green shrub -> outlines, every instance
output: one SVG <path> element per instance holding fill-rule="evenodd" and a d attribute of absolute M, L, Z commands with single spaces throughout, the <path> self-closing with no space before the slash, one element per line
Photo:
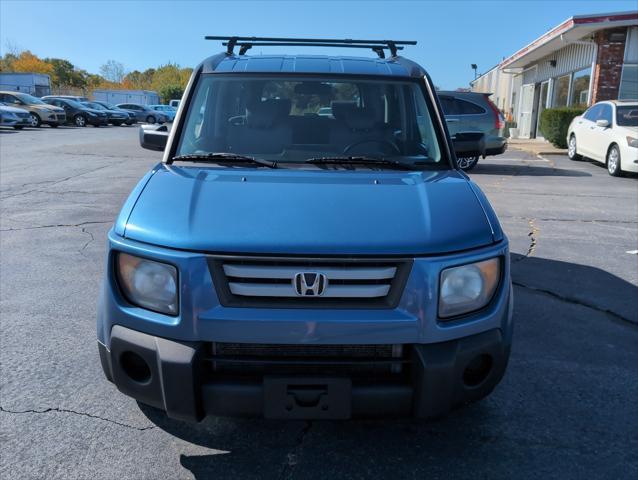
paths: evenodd
<path fill-rule="evenodd" d="M 574 117 L 581 115 L 585 110 L 585 108 L 571 107 L 563 107 L 559 108 L 547 109 L 541 113 L 540 124 L 540 130 L 545 138 L 555 146 L 559 148 L 567 148 L 566 137 L 569 125 Z"/>

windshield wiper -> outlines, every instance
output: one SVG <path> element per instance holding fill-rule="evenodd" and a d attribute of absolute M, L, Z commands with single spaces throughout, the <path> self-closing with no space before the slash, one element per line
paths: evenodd
<path fill-rule="evenodd" d="M 210 163 L 225 164 L 249 164 L 263 166 L 271 168 L 277 168 L 276 162 L 269 161 L 243 155 L 226 152 L 213 152 L 215 153 L 189 154 L 179 155 L 172 158 L 173 161 L 212 162 Z"/>
<path fill-rule="evenodd" d="M 320 165 L 349 165 L 372 166 L 384 167 L 392 169 L 403 170 L 415 170 L 414 166 L 395 160 L 390 160 L 376 157 L 360 156 L 329 156 L 325 157 L 319 157 L 307 159 L 305 163 Z"/>

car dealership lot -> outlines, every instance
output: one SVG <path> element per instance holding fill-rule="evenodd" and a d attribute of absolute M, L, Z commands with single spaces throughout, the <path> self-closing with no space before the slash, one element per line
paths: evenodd
<path fill-rule="evenodd" d="M 481 161 L 471 175 L 486 192 L 511 240 L 516 326 L 511 361 L 504 380 L 489 398 L 436 422 L 419 423 L 411 421 L 295 422 L 210 418 L 198 425 L 176 423 L 120 394 L 102 375 L 95 340 L 95 314 L 99 284 L 104 263 L 105 235 L 126 196 L 137 181 L 162 155 L 138 148 L 136 127 L 79 128 L 0 130 L 0 432 L 3 453 L 0 459 L 0 475 L 4 478 L 275 478 L 366 478 L 564 477 L 629 478 L 638 476 L 637 399 L 638 392 L 638 254 L 626 253 L 638 249 L 638 179 L 610 177 L 602 166 L 589 162 L 571 162 L 560 155 L 543 160 L 515 151 Z"/>

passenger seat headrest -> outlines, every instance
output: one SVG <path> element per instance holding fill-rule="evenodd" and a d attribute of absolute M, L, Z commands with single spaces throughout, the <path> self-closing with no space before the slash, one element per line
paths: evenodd
<path fill-rule="evenodd" d="M 373 129 L 378 122 L 376 115 L 376 111 L 370 107 L 358 107 L 355 102 L 332 101 L 331 104 L 332 113 L 335 118 L 344 122 L 349 129 L 356 131 L 364 131 Z"/>
<path fill-rule="evenodd" d="M 291 107 L 291 101 L 288 99 L 267 99 L 269 100 L 255 102 L 247 106 L 247 114 L 246 115 L 247 125 L 256 128 L 269 128 L 275 121 L 288 115 Z"/>

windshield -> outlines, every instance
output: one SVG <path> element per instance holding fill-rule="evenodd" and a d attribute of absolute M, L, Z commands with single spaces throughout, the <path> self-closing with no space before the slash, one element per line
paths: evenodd
<path fill-rule="evenodd" d="M 63 100 L 69 105 L 74 108 L 79 109 L 83 109 L 88 108 L 84 105 L 74 100 L 68 99 Z"/>
<path fill-rule="evenodd" d="M 310 158 L 344 156 L 360 156 L 386 158 L 410 163 L 443 165 L 437 134 L 432 124 L 429 106 L 418 83 L 409 81 L 377 80 L 331 76 L 327 78 L 235 76 L 214 74 L 201 77 L 189 109 L 177 150 L 176 155 L 203 154 L 215 152 L 229 152 L 277 162 L 302 162 Z"/>
<path fill-rule="evenodd" d="M 82 102 L 82 106 L 83 105 L 90 108 L 98 110 L 106 110 L 103 106 L 97 103 L 89 102 Z"/>
<path fill-rule="evenodd" d="M 638 105 L 630 105 L 626 106 L 616 106 L 616 122 L 618 126 L 631 126 L 635 127 L 638 126 Z"/>
<path fill-rule="evenodd" d="M 22 101 L 23 103 L 28 104 L 45 104 L 45 102 L 44 102 L 38 98 L 32 96 L 28 94 L 20 93 L 15 93 L 14 95 Z"/>

